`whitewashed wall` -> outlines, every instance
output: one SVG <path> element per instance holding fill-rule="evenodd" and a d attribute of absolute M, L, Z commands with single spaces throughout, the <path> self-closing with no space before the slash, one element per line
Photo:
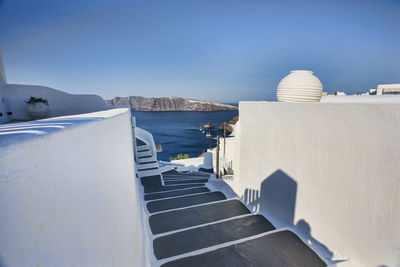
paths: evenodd
<path fill-rule="evenodd" d="M 1 74 L 0 77 L 0 114 L 1 112 L 0 119 L 0 124 L 3 123 L 7 122 L 11 120 L 11 117 L 7 115 L 7 111 L 8 113 L 10 110 L 8 107 L 7 100 L 5 94 L 5 84 L 2 79 Z"/>
<path fill-rule="evenodd" d="M 3 123 L 7 122 L 11 120 L 11 117 L 6 113 L 10 111 L 5 94 L 6 80 L 6 78 L 3 64 L 2 59 L 1 48 L 0 50 L 0 114 L 1 112 L 0 119 L 0 124 Z"/>
<path fill-rule="evenodd" d="M 26 103 L 31 96 L 44 98 L 48 100 L 50 106 L 49 117 L 72 115 L 92 112 L 110 109 L 102 98 L 96 95 L 76 95 L 70 94 L 51 88 L 43 86 L 11 84 L 7 84 L 5 88 L 6 95 L 10 108 L 13 113 L 14 120 L 30 120 L 31 118 L 27 112 Z"/>
<path fill-rule="evenodd" d="M 239 106 L 240 120 L 236 133 L 235 174 L 233 180 L 227 181 L 237 193 L 256 210 L 260 209 L 278 227 L 289 226 L 301 231 L 303 238 L 333 263 L 337 260 L 348 260 L 341 264 L 348 266 L 397 266 L 400 262 L 400 167 L 400 104 L 369 104 L 307 103 L 241 102 Z"/>
<path fill-rule="evenodd" d="M 7 124 L 0 127 L 0 266 L 142 266 L 145 256 L 144 252 L 140 201 L 134 173 L 133 147 L 131 123 L 131 114 L 129 109 L 116 109 L 106 111 L 18 124 Z"/>
<path fill-rule="evenodd" d="M 171 161 L 172 163 L 181 164 L 184 166 L 199 166 L 203 164 L 204 162 L 204 157 L 195 157 L 197 158 L 192 158 L 176 160 Z"/>

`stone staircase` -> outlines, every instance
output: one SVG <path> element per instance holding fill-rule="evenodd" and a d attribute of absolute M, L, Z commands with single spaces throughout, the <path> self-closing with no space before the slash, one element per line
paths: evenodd
<path fill-rule="evenodd" d="M 159 165 L 155 155 L 153 153 L 148 145 L 139 139 L 136 139 L 138 156 L 138 168 L 137 172 L 139 176 L 145 176 L 153 174 L 154 172 L 159 170 Z"/>
<path fill-rule="evenodd" d="M 145 203 L 148 222 L 152 235 L 154 258 L 154 266 L 275 266 L 326 266 L 325 262 L 312 250 L 293 232 L 285 229 L 277 229 L 263 216 L 259 214 L 254 214 L 237 198 L 228 198 L 222 191 L 211 190 L 209 173 L 184 173 L 173 170 L 154 175 L 154 169 L 152 175 L 140 175 L 150 170 L 144 170 L 139 173 Z M 145 144 L 137 148 L 139 152 L 141 147 L 145 148 Z M 142 164 L 138 164 L 140 169 Z"/>

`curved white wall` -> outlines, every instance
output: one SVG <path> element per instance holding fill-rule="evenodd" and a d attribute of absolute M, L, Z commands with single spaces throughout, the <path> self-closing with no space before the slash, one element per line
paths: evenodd
<path fill-rule="evenodd" d="M 10 84 L 7 84 L 5 88 L 6 96 L 15 120 L 31 120 L 26 108 L 26 101 L 28 101 L 31 96 L 38 97 L 42 97 L 48 100 L 50 106 L 49 117 L 72 115 L 92 112 L 110 109 L 102 98 L 96 95 L 76 95 L 70 94 L 51 88 L 43 86 Z"/>
<path fill-rule="evenodd" d="M 134 167 L 131 119 L 130 109 L 114 109 L 112 110 L 75 116 L 61 117 L 32 122 L 0 125 L 0 266 L 143 266 L 145 254 L 143 244 L 143 227 L 141 217 L 141 203 L 134 173 Z"/>
<path fill-rule="evenodd" d="M 331 261 L 350 259 L 342 264 L 346 266 L 398 266 L 400 257 L 400 227 L 400 178 L 400 104 L 347 104 L 248 102 L 240 102 L 239 109 L 240 124 L 236 132 L 235 174 L 233 180 L 227 181 L 235 191 L 240 196 L 256 209 L 260 209 L 277 227 L 290 226 L 300 231 L 309 244 Z"/>
<path fill-rule="evenodd" d="M 153 136 L 151 133 L 141 128 L 137 127 L 135 127 L 135 132 L 136 138 L 140 139 L 149 145 L 151 151 L 152 151 L 154 161 L 155 160 L 157 160 L 157 155 L 156 148 Z"/>

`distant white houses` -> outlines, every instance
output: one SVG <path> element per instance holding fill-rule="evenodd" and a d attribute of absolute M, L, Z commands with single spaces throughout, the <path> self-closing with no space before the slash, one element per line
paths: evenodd
<path fill-rule="evenodd" d="M 377 86 L 377 89 L 371 89 L 369 93 L 371 94 L 369 95 L 388 95 L 386 94 L 393 95 L 400 95 L 400 84 L 381 84 Z"/>
<path fill-rule="evenodd" d="M 343 92 L 341 91 L 337 91 L 333 93 L 331 94 L 333 95 L 347 95 Z"/>
<path fill-rule="evenodd" d="M 377 88 L 375 89 L 369 89 L 368 91 L 355 94 L 356 95 L 400 95 L 400 84 L 378 84 Z M 342 91 L 336 91 L 329 95 L 339 96 L 343 96 L 347 94 Z"/>

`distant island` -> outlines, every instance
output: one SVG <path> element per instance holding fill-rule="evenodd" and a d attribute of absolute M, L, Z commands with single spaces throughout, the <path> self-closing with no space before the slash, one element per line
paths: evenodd
<path fill-rule="evenodd" d="M 177 97 L 172 97 L 148 98 L 140 96 L 130 96 L 128 97 L 116 97 L 110 100 L 106 100 L 106 103 L 111 106 L 129 106 L 133 109 L 140 111 L 219 111 L 236 110 L 239 108 L 236 106 L 207 101 L 188 99 Z"/>

